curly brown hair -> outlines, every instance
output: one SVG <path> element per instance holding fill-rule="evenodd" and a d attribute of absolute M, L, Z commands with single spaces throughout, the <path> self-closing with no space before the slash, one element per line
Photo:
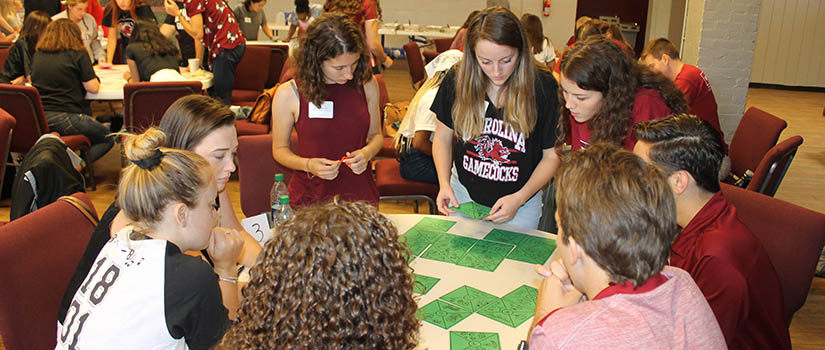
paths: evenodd
<path fill-rule="evenodd" d="M 628 135 L 632 122 L 632 114 L 636 91 L 641 88 L 655 89 L 663 99 L 673 114 L 687 113 L 688 106 L 681 91 L 676 87 L 674 83 L 661 74 L 653 72 L 649 68 L 630 59 L 620 46 L 611 40 L 600 37 L 592 37 L 577 43 L 564 53 L 560 65 L 561 75 L 577 84 L 581 89 L 601 92 L 604 98 L 599 110 L 588 123 L 591 134 L 590 143 L 605 142 L 621 146 Z M 565 106 L 564 90 L 559 88 L 560 117 L 557 129 L 556 145 L 558 149 L 567 142 L 571 132 L 570 112 Z"/>
<path fill-rule="evenodd" d="M 363 34 L 355 23 L 345 15 L 338 13 L 326 13 L 319 17 L 308 27 L 305 35 L 300 40 L 299 48 L 295 54 L 297 66 L 295 80 L 299 82 L 299 91 L 306 97 L 309 102 L 319 106 L 324 102 L 326 91 L 326 79 L 321 64 L 325 61 L 336 57 L 344 53 L 354 53 L 360 56 L 352 79 L 346 84 L 351 87 L 357 87 L 361 86 L 372 78 L 372 72 L 370 68 L 369 57 L 364 40 Z"/>
<path fill-rule="evenodd" d="M 417 345 L 419 323 L 415 315 L 418 306 L 413 298 L 413 280 L 406 258 L 407 250 L 397 239 L 397 231 L 394 225 L 371 205 L 363 202 L 341 202 L 336 199 L 328 203 L 302 209 L 276 229 L 272 240 L 266 244 L 258 263 L 250 272 L 251 281 L 243 290 L 243 299 L 238 312 L 238 320 L 225 336 L 223 346 L 232 349 L 411 349 Z"/>
<path fill-rule="evenodd" d="M 363 11 L 365 0 L 327 0 L 324 5 L 324 12 L 341 12 L 353 18 L 358 16 L 359 12 Z M 369 0 L 374 2 L 376 8 L 379 22 L 382 19 L 382 11 L 379 0 Z"/>
<path fill-rule="evenodd" d="M 81 33 L 77 25 L 67 18 L 64 18 L 53 21 L 47 25 L 45 29 L 41 35 L 36 47 L 36 51 L 50 52 L 73 51 L 85 51 L 85 47 L 83 43 Z"/>

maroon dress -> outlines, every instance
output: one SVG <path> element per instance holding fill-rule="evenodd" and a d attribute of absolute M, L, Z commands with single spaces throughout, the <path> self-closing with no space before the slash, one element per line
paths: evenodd
<path fill-rule="evenodd" d="M 298 144 L 297 155 L 308 158 L 322 158 L 339 161 L 348 152 L 352 152 L 366 146 L 370 123 L 370 116 L 365 92 L 363 86 L 353 88 L 347 85 L 335 84 L 326 84 L 326 101 L 333 101 L 333 119 L 309 118 L 309 101 L 300 93 L 300 112 L 295 126 L 298 136 Z M 328 200 L 337 195 L 348 201 L 367 201 L 377 206 L 379 195 L 369 165 L 363 173 L 356 175 L 347 164 L 342 163 L 339 168 L 337 177 L 331 180 L 324 180 L 303 171 L 295 171 L 289 183 L 290 204 L 296 208 Z"/>

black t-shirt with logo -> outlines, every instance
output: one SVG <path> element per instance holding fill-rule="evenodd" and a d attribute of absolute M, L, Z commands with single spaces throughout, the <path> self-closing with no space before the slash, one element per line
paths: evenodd
<path fill-rule="evenodd" d="M 184 29 L 179 20 L 176 16 L 167 15 L 163 23 L 175 26 L 177 33 L 177 41 L 178 41 L 182 57 L 181 66 L 188 66 L 188 59 L 196 58 L 195 45 L 194 38 L 189 35 Z M 180 10 L 182 15 L 186 20 L 190 20 L 189 16 L 188 16 L 183 2 L 176 2 Z"/>
<path fill-rule="evenodd" d="M 480 136 L 470 140 L 463 140 L 459 137 L 453 147 L 453 160 L 459 180 L 467 189 L 473 201 L 491 207 L 501 197 L 517 192 L 525 185 L 543 156 L 543 150 L 554 147 L 556 139 L 555 130 L 558 120 L 559 110 L 557 92 L 558 86 L 555 80 L 549 72 L 538 71 L 535 83 L 535 95 L 538 121 L 529 137 L 505 126 L 502 117 L 502 109 L 495 108 L 488 96 L 485 100 L 487 105 L 483 130 Z M 455 99 L 455 70 L 453 68 L 445 77 L 431 107 L 439 121 L 454 130 L 452 110 Z"/>
<path fill-rule="evenodd" d="M 128 46 L 131 35 L 134 30 L 135 22 L 131 15 L 130 11 L 126 10 L 120 10 L 119 12 L 117 28 L 120 35 L 118 42 L 121 46 L 121 50 L 125 50 L 126 46 Z M 144 5 L 135 7 L 135 13 L 139 19 L 148 20 L 158 23 L 149 5 Z M 101 24 L 106 27 L 112 27 L 112 16 L 108 8 L 103 17 Z"/>

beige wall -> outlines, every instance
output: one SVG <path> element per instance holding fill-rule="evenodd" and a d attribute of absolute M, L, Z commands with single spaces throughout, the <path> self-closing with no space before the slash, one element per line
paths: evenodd
<path fill-rule="evenodd" d="M 822 60 L 825 53 L 825 1 L 819 0 L 763 0 L 759 20 L 755 54 L 753 60 L 753 70 L 750 78 L 751 82 L 799 86 L 825 87 L 825 65 Z"/>

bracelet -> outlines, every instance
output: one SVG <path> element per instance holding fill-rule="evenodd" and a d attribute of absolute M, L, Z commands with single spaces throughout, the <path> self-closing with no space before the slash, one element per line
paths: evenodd
<path fill-rule="evenodd" d="M 230 282 L 231 283 L 237 285 L 238 281 L 238 279 L 239 278 L 235 277 L 219 276 L 219 280 L 222 281 Z"/>
<path fill-rule="evenodd" d="M 306 167 L 306 172 L 309 180 L 310 179 L 311 179 L 315 177 L 315 176 L 311 171 L 309 167 L 309 165 L 311 158 L 307 158 Z"/>

